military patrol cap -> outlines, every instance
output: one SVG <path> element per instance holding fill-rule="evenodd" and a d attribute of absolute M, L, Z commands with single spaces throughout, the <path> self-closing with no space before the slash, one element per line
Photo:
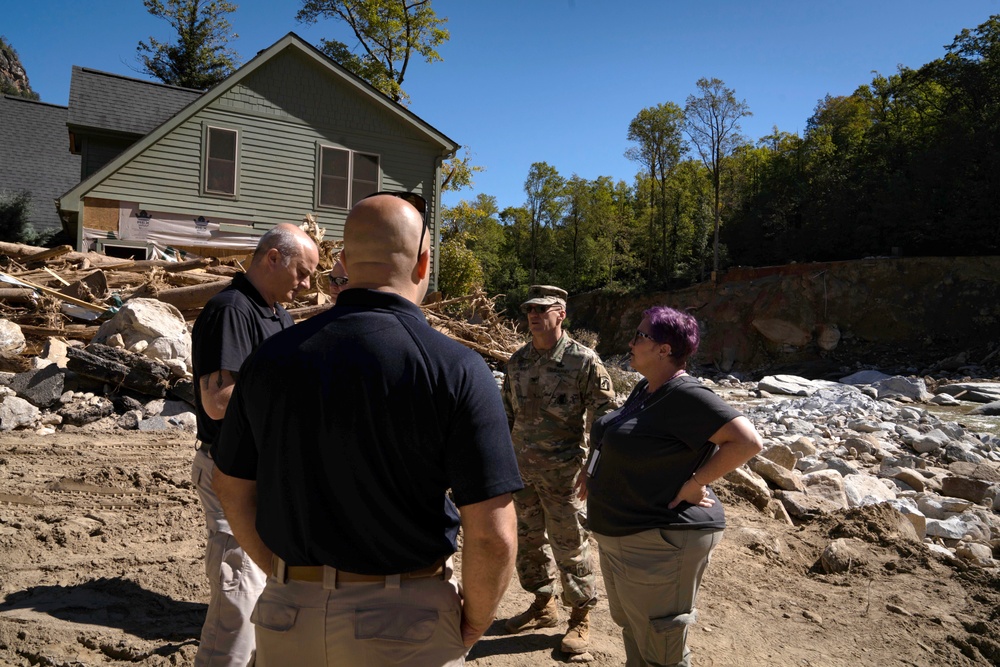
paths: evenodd
<path fill-rule="evenodd" d="M 527 306 L 532 304 L 546 306 L 556 305 L 557 304 L 565 308 L 568 294 L 566 291 L 558 287 L 547 285 L 534 285 L 529 288 L 527 300 L 520 305 L 523 311 Z"/>

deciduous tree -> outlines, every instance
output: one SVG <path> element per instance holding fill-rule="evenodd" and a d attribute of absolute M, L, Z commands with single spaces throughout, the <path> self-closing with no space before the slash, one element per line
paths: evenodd
<path fill-rule="evenodd" d="M 719 262 L 719 232 L 721 213 L 721 179 L 725 159 L 742 140 L 740 132 L 740 119 L 752 115 L 745 100 L 737 100 L 734 90 L 725 87 L 724 83 L 716 78 L 709 79 L 703 78 L 696 83 L 700 96 L 690 95 L 687 99 L 685 109 L 685 128 L 698 155 L 711 174 L 714 192 L 714 226 L 713 271 L 717 271 Z"/>
<path fill-rule="evenodd" d="M 304 23 L 314 23 L 321 18 L 329 18 L 347 23 L 357 41 L 354 48 L 342 41 L 322 39 L 320 49 L 329 56 L 396 102 L 405 103 L 409 99 L 402 86 L 411 58 L 414 54 L 429 62 L 442 59 L 436 49 L 450 38 L 448 30 L 443 27 L 447 19 L 437 17 L 429 0 L 304 0 L 296 18 Z"/>
<path fill-rule="evenodd" d="M 667 240 L 668 229 L 667 182 L 686 147 L 681 131 L 684 120 L 684 111 L 671 101 L 641 110 L 629 125 L 627 139 L 636 143 L 624 152 L 627 158 L 640 164 L 657 186 L 649 188 L 650 200 L 649 233 L 650 242 L 654 237 L 654 220 L 659 222 L 660 231 L 661 271 L 669 271 Z M 648 248 L 647 263 L 647 280 L 652 282 L 654 277 L 654 265 L 655 247 L 651 241 Z"/>
<path fill-rule="evenodd" d="M 524 187 L 527 197 L 527 207 L 530 217 L 530 240 L 529 244 L 530 262 L 530 280 L 534 285 L 537 274 L 540 243 L 543 227 L 554 228 L 557 222 L 561 219 L 564 206 L 563 194 L 564 196 L 565 179 L 559 175 L 556 169 L 544 162 L 536 162 L 531 165 Z"/>

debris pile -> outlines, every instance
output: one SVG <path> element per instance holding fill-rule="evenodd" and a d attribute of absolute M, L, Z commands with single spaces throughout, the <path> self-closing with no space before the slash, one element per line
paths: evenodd
<path fill-rule="evenodd" d="M 68 246 L 49 249 L 0 242 L 0 431 L 29 428 L 44 434 L 61 425 L 117 428 L 194 427 L 190 329 L 207 300 L 225 288 L 250 259 L 249 255 L 226 259 L 208 258 L 179 262 L 160 260 L 123 260 L 96 253 L 76 253 Z M 514 325 L 495 312 L 495 302 L 482 291 L 456 299 L 433 299 L 423 310 L 432 326 L 480 353 L 489 362 L 502 364 L 524 341 Z M 330 309 L 326 270 L 332 267 L 342 244 L 321 239 L 324 232 L 309 216 L 302 227 L 319 242 L 320 264 L 310 290 L 300 293 L 288 310 L 297 322 Z M 176 403 L 163 414 L 163 400 Z"/>

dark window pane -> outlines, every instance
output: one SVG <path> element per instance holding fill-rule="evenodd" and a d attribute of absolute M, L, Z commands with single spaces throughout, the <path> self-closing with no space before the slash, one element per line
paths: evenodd
<path fill-rule="evenodd" d="M 207 139 L 207 151 L 205 189 L 208 192 L 235 195 L 237 155 L 237 132 L 216 128 L 209 128 Z"/>
<path fill-rule="evenodd" d="M 378 155 L 368 155 L 356 153 L 354 156 L 352 190 L 352 205 L 378 190 L 379 174 L 379 168 Z"/>
<path fill-rule="evenodd" d="M 350 156 L 348 151 L 323 147 L 321 151 L 321 157 L 318 205 L 328 207 L 349 208 L 348 195 L 348 184 Z"/>

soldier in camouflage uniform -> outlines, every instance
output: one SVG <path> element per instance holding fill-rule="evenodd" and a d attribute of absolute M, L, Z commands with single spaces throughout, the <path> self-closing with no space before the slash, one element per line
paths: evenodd
<path fill-rule="evenodd" d="M 563 602 L 572 609 L 569 628 L 561 643 L 562 651 L 570 654 L 586 652 L 589 642 L 589 611 L 596 603 L 596 583 L 590 553 L 584 503 L 577 496 L 575 486 L 586 456 L 587 410 L 596 418 L 615 408 L 615 395 L 609 375 L 596 353 L 567 336 L 562 330 L 567 293 L 556 286 L 533 285 L 520 309 L 527 314 L 532 341 L 514 353 L 508 362 L 502 390 L 503 399 L 525 488 L 513 495 L 518 517 L 517 571 L 522 587 L 537 597 L 528 610 L 508 620 L 505 628 L 512 633 L 534 628 L 553 627 L 559 623 L 559 614 L 553 591 L 557 569 L 561 578 Z"/>

